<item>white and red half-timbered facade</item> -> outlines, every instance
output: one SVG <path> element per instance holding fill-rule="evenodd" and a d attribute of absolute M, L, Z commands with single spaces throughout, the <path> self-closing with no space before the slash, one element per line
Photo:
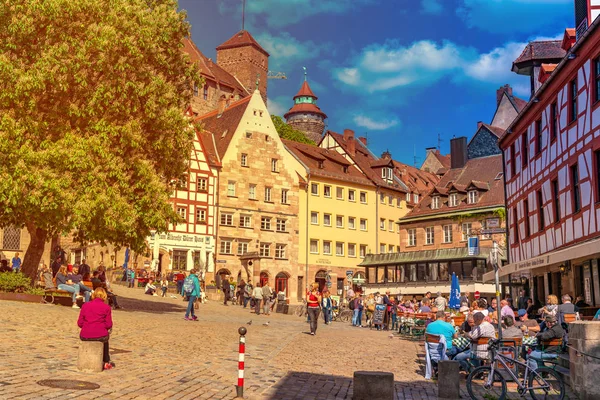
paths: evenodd
<path fill-rule="evenodd" d="M 543 303 L 547 294 L 582 296 L 588 305 L 600 305 L 600 137 L 600 19 L 596 19 L 583 33 L 578 32 L 577 41 L 567 45 L 566 55 L 535 93 L 532 99 L 507 130 L 499 143 L 504 154 L 509 245 L 508 249 L 509 263 L 499 274 L 512 280 L 530 280 L 532 297 Z"/>

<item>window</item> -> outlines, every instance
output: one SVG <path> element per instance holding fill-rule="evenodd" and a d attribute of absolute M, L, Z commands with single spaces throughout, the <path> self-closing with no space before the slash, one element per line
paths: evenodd
<path fill-rule="evenodd" d="M 204 100 L 208 100 L 208 85 L 204 85 L 203 90 L 203 98 Z"/>
<path fill-rule="evenodd" d="M 539 226 L 539 231 L 541 231 L 545 229 L 545 220 L 543 204 L 543 199 L 542 192 L 543 191 L 539 190 L 537 191 L 537 195 Z"/>
<path fill-rule="evenodd" d="M 419 202 L 419 196 L 416 192 L 414 195 L 413 193 L 413 199 L 415 204 Z"/>
<path fill-rule="evenodd" d="M 247 139 L 253 138 L 252 137 L 252 133 L 250 132 L 246 132 L 246 133 L 245 135 Z"/>
<path fill-rule="evenodd" d="M 384 194 L 380 194 L 380 203 L 384 204 L 385 202 L 385 196 Z"/>
<path fill-rule="evenodd" d="M 536 155 L 539 155 L 542 151 L 542 120 L 540 119 L 535 122 L 536 142 Z"/>
<path fill-rule="evenodd" d="M 276 159 L 272 159 L 271 162 L 271 171 L 274 172 L 278 172 L 278 160 Z"/>
<path fill-rule="evenodd" d="M 344 256 L 344 243 L 342 242 L 336 242 L 336 256 Z"/>
<path fill-rule="evenodd" d="M 249 187 L 249 191 L 248 193 L 249 199 L 254 200 L 256 200 L 256 185 L 254 184 L 250 184 Z"/>
<path fill-rule="evenodd" d="M 265 194 L 264 201 L 267 202 L 271 202 L 272 200 L 272 188 L 270 187 L 265 187 Z"/>
<path fill-rule="evenodd" d="M 239 242 L 237 246 L 237 254 L 239 255 L 243 255 L 247 253 L 248 253 L 248 242 Z"/>
<path fill-rule="evenodd" d="M 261 217 L 261 230 L 271 230 L 271 218 L 269 217 Z"/>
<path fill-rule="evenodd" d="M 355 200 L 355 190 L 348 190 L 348 199 L 349 201 L 354 202 Z"/>
<path fill-rule="evenodd" d="M 434 227 L 426 227 L 426 243 L 427 245 L 431 245 L 434 244 Z"/>
<path fill-rule="evenodd" d="M 516 164 L 515 147 L 515 143 L 512 143 L 510 149 L 511 170 L 511 178 L 515 176 L 516 174 Z"/>
<path fill-rule="evenodd" d="M 388 197 L 388 205 L 392 206 L 393 204 L 393 198 L 390 194 Z"/>
<path fill-rule="evenodd" d="M 196 223 L 206 223 L 206 210 L 197 208 L 196 211 Z"/>
<path fill-rule="evenodd" d="M 331 186 L 325 185 L 324 188 L 324 196 L 328 198 L 331 198 Z"/>
<path fill-rule="evenodd" d="M 577 77 L 569 83 L 569 92 L 568 96 L 569 108 L 569 113 L 568 115 L 569 119 L 569 123 L 574 122 L 577 118 L 577 81 Z"/>
<path fill-rule="evenodd" d="M 388 253 L 393 253 L 394 251 L 394 245 L 390 245 L 392 244 L 388 245 Z"/>
<path fill-rule="evenodd" d="M 270 257 L 270 243 L 260 243 L 259 251 L 259 255 L 262 257 Z"/>
<path fill-rule="evenodd" d="M 400 246 L 397 245 L 396 248 L 396 252 L 399 253 L 400 253 Z"/>
<path fill-rule="evenodd" d="M 386 228 L 385 224 L 385 220 L 386 219 L 382 218 L 380 220 L 380 230 L 385 230 Z"/>
<path fill-rule="evenodd" d="M 528 238 L 531 234 L 530 230 L 529 213 L 529 204 L 527 199 L 525 199 L 524 202 L 524 212 L 525 232 L 525 238 Z"/>
<path fill-rule="evenodd" d="M 432 196 L 431 209 L 439 209 L 439 196 L 434 196 L 433 198 Z"/>
<path fill-rule="evenodd" d="M 337 187 L 336 190 L 336 198 L 339 200 L 343 200 L 344 198 L 344 191 L 342 187 Z"/>
<path fill-rule="evenodd" d="M 517 244 L 519 243 L 519 227 L 518 220 L 517 207 L 515 207 L 513 211 L 513 216 L 514 232 L 514 239 L 515 237 L 514 243 Z"/>
<path fill-rule="evenodd" d="M 471 223 L 463 223 L 462 226 L 462 241 L 467 241 L 468 237 L 470 236 L 472 225 Z"/>
<path fill-rule="evenodd" d="M 193 89 L 193 94 L 195 97 L 199 95 L 199 90 L 196 84 L 195 86 L 194 84 Z"/>
<path fill-rule="evenodd" d="M 323 254 L 327 255 L 331 255 L 331 242 L 329 241 L 323 241 Z"/>
<path fill-rule="evenodd" d="M 551 126 L 550 135 L 551 141 L 555 140 L 557 136 L 558 130 L 558 126 L 559 122 L 558 117 L 558 111 L 557 102 L 555 102 L 551 104 L 551 110 L 550 108 L 551 116 Z"/>
<path fill-rule="evenodd" d="M 331 226 L 331 214 L 324 214 L 324 225 L 327 226 Z"/>
<path fill-rule="evenodd" d="M 230 197 L 235 197 L 236 195 L 236 182 L 234 181 L 230 181 L 228 182 L 227 191 L 227 195 Z"/>
<path fill-rule="evenodd" d="M 559 192 L 558 179 L 555 179 L 551 181 L 552 192 L 554 201 L 554 215 L 555 221 L 553 222 L 558 223 L 560 220 L 560 201 Z"/>
<path fill-rule="evenodd" d="M 319 195 L 319 185 L 314 183 L 312 183 L 311 186 L 311 194 L 317 196 Z"/>
<path fill-rule="evenodd" d="M 393 232 L 394 230 L 394 221 L 392 220 L 388 220 L 388 231 Z"/>
<path fill-rule="evenodd" d="M 360 245 L 359 248 L 359 254 L 360 258 L 364 258 L 366 254 L 367 250 L 367 246 L 365 245 Z"/>
<path fill-rule="evenodd" d="M 276 223 L 276 231 L 279 232 L 287 232 L 287 221 L 288 220 L 284 219 L 277 218 Z"/>
<path fill-rule="evenodd" d="M 220 246 L 220 253 L 223 254 L 232 254 L 232 241 L 230 240 L 222 240 Z"/>
<path fill-rule="evenodd" d="M 350 243 L 348 243 L 348 256 L 351 257 L 356 257 L 356 244 Z"/>
<path fill-rule="evenodd" d="M 595 162 L 596 182 L 596 202 L 600 201 L 600 150 L 596 150 L 594 153 Z"/>
<path fill-rule="evenodd" d="M 243 153 L 241 155 L 241 166 L 243 167 L 247 167 L 248 165 L 247 154 Z"/>
<path fill-rule="evenodd" d="M 318 254 L 319 252 L 319 241 L 314 239 L 311 239 L 310 242 L 310 253 L 314 254 Z"/>
<path fill-rule="evenodd" d="M 243 213 L 240 217 L 240 227 L 249 228 L 251 227 L 251 216 L 249 215 L 243 215 Z"/>
<path fill-rule="evenodd" d="M 318 212 L 311 212 L 311 224 L 313 224 L 315 225 L 319 223 L 319 219 Z"/>
<path fill-rule="evenodd" d="M 453 238 L 452 237 L 452 225 L 444 225 L 443 228 L 443 239 L 444 243 L 452 243 Z"/>
<path fill-rule="evenodd" d="M 207 179 L 205 178 L 198 178 L 197 181 L 197 190 L 198 192 L 202 192 L 207 191 Z"/>
<path fill-rule="evenodd" d="M 229 213 L 223 213 L 222 211 L 221 215 L 220 224 L 222 225 L 229 226 L 233 226 L 233 214 Z"/>
<path fill-rule="evenodd" d="M 351 229 L 356 229 L 355 224 L 355 217 L 349 217 L 348 220 L 348 228 Z"/>
<path fill-rule="evenodd" d="M 284 204 L 289 204 L 288 199 L 288 194 L 289 190 L 287 189 L 282 189 L 281 196 L 281 203 Z"/>
<path fill-rule="evenodd" d="M 397 207 L 400 208 L 402 207 L 401 203 L 401 199 L 399 196 L 397 199 Z"/>
<path fill-rule="evenodd" d="M 454 207 L 458 205 L 458 195 L 455 193 L 453 193 L 449 195 L 449 206 Z"/>
<path fill-rule="evenodd" d="M 416 229 L 412 228 L 414 229 L 409 229 L 407 230 L 408 238 L 408 246 L 416 246 Z"/>
<path fill-rule="evenodd" d="M 177 213 L 181 218 L 185 220 L 186 218 L 186 214 L 187 208 L 183 207 L 177 207 Z"/>
<path fill-rule="evenodd" d="M 523 134 L 521 138 L 522 150 L 521 149 L 522 166 L 524 169 L 527 165 L 529 160 L 528 149 L 529 151 L 529 141 L 527 132 Z"/>
<path fill-rule="evenodd" d="M 468 192 L 468 200 L 469 204 L 476 204 L 478 200 L 478 191 L 476 190 L 472 190 Z"/>
<path fill-rule="evenodd" d="M 367 193 L 365 192 L 360 192 L 359 197 L 360 195 L 360 203 L 365 204 L 367 203 Z"/>
<path fill-rule="evenodd" d="M 339 228 L 343 228 L 344 226 L 344 217 L 339 215 L 337 215 L 336 218 L 336 227 Z"/>
<path fill-rule="evenodd" d="M 360 230 L 365 231 L 367 230 L 367 220 L 365 219 L 360 219 Z"/>
<path fill-rule="evenodd" d="M 487 229 L 488 225 L 487 219 L 485 220 L 483 220 L 480 222 L 481 226 L 481 230 L 483 230 Z M 491 234 L 483 234 L 482 232 L 481 237 L 482 240 L 487 240 L 492 239 L 492 238 Z"/>
<path fill-rule="evenodd" d="M 381 254 L 385 254 L 386 252 L 386 244 L 381 243 L 380 245 L 380 249 L 379 253 Z"/>
<path fill-rule="evenodd" d="M 411 201 L 411 193 L 406 193 L 406 201 L 409 202 Z"/>
<path fill-rule="evenodd" d="M 280 259 L 286 259 L 286 245 L 284 244 L 276 244 L 275 249 L 275 258 Z"/>
<path fill-rule="evenodd" d="M 599 57 L 594 60 L 593 61 L 593 72 L 594 86 L 593 101 L 594 103 L 600 100 L 600 57 Z"/>
<path fill-rule="evenodd" d="M 573 193 L 573 201 L 574 213 L 580 212 L 581 208 L 581 196 L 579 179 L 578 166 L 576 163 L 571 168 L 572 189 Z"/>

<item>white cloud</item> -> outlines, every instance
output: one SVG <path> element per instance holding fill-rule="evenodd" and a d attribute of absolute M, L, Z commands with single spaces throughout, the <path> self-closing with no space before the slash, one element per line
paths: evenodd
<path fill-rule="evenodd" d="M 438 0 L 422 0 L 421 3 L 422 11 L 423 13 L 439 15 L 443 12 L 443 7 L 440 1 Z"/>
<path fill-rule="evenodd" d="M 275 115 L 283 117 L 284 114 L 288 111 L 288 107 L 285 106 L 287 100 L 288 103 L 291 99 L 280 96 L 274 99 L 270 98 L 267 99 L 267 106 L 268 110 L 271 115 Z"/>
<path fill-rule="evenodd" d="M 323 43 L 317 44 L 311 41 L 302 42 L 292 36 L 287 32 L 282 32 L 275 36 L 265 32 L 255 36 L 256 40 L 260 43 L 262 47 L 270 53 L 269 62 L 269 69 L 274 70 L 285 69 L 293 65 L 296 66 L 304 61 L 312 59 L 318 56 L 329 47 L 329 43 Z"/>
<path fill-rule="evenodd" d="M 373 119 L 369 117 L 362 115 L 356 115 L 353 119 L 354 123 L 358 126 L 366 128 L 370 130 L 385 130 L 397 126 L 400 122 L 397 118 L 389 119 Z"/>

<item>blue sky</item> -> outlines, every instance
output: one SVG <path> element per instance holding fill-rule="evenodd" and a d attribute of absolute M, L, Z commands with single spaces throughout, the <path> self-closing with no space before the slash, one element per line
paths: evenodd
<path fill-rule="evenodd" d="M 369 147 L 378 155 L 388 148 L 395 159 L 412 165 L 415 151 L 419 162 L 424 160 L 425 148 L 435 146 L 440 135 L 442 152 L 449 153 L 449 140 L 454 136 L 473 136 L 478 121 L 490 122 L 495 108 L 495 90 L 506 82 L 513 86 L 516 95 L 528 100 L 529 79 L 510 72 L 511 64 L 529 40 L 561 38 L 565 28 L 574 26 L 574 0 L 246 0 L 246 28 L 270 54 L 269 70 L 286 72 L 289 80 L 270 80 L 268 90 L 269 108 L 272 113 L 282 116 L 292 105 L 292 98 L 299 88 L 303 78 L 302 66 L 307 66 L 310 86 L 319 98 L 318 104 L 328 116 L 327 128 L 337 132 L 352 128 L 359 136 L 368 135 Z M 188 12 L 193 39 L 206 56 L 215 58 L 215 48 L 241 29 L 241 0 L 180 0 L 180 6 Z"/>

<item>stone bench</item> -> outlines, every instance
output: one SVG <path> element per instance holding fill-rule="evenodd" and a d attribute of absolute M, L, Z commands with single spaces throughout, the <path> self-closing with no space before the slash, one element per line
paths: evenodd
<path fill-rule="evenodd" d="M 394 377 L 393 373 L 372 371 L 355 371 L 353 378 L 353 400 L 394 400 Z"/>
<path fill-rule="evenodd" d="M 77 364 L 78 370 L 88 373 L 102 372 L 104 364 L 103 359 L 103 353 L 104 343 L 97 341 L 80 341 Z"/>

